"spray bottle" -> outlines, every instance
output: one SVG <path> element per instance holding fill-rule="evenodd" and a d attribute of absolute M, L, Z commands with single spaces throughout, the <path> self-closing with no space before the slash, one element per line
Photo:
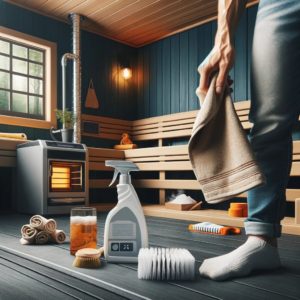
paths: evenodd
<path fill-rule="evenodd" d="M 104 233 L 104 254 L 107 261 L 109 262 L 138 263 L 138 255 L 140 248 L 144 248 L 148 247 L 148 234 L 147 227 L 143 211 L 139 199 L 131 182 L 130 171 L 138 171 L 139 169 L 135 164 L 129 161 L 115 160 L 106 160 L 104 165 L 115 168 L 113 179 L 109 186 L 110 186 L 115 182 L 120 172 L 120 178 L 118 186 L 117 184 L 118 199 L 118 203 L 109 213 L 106 219 Z"/>

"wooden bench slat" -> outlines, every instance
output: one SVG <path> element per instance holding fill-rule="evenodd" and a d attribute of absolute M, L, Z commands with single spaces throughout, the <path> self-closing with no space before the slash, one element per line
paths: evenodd
<path fill-rule="evenodd" d="M 238 110 L 240 111 L 236 111 L 238 116 L 240 117 L 241 116 L 248 116 L 249 114 L 249 110 Z"/>
<path fill-rule="evenodd" d="M 104 127 L 102 126 L 99 131 L 100 135 L 102 132 L 102 134 L 106 133 L 104 134 L 116 134 L 120 137 L 118 138 L 121 139 L 122 132 L 123 133 L 127 131 L 123 128 L 121 129 L 119 129 Z"/>
<path fill-rule="evenodd" d="M 186 129 L 190 129 L 190 133 L 193 126 L 193 124 L 181 124 L 179 125 L 168 126 L 153 128 L 149 129 L 139 130 L 138 131 L 134 130 L 132 133 L 132 136 L 136 137 L 135 136 L 143 134 L 160 133 L 164 133 L 166 132 L 179 130 Z"/>
<path fill-rule="evenodd" d="M 130 128 L 132 125 L 132 121 L 128 120 L 113 118 L 101 116 L 92 115 L 82 114 L 81 117 L 82 121 L 92 121 L 97 122 L 101 124 L 102 121 L 102 123 L 113 124 L 118 124 L 123 126 L 127 126 Z"/>
<path fill-rule="evenodd" d="M 116 134 L 110 133 L 111 134 L 101 133 L 97 134 L 89 133 L 84 132 L 83 135 L 84 136 L 92 137 L 97 138 L 107 139 L 117 141 L 121 140 L 120 139 L 120 134 Z"/>
<path fill-rule="evenodd" d="M 193 126 L 195 119 L 196 115 L 194 116 L 190 117 L 192 118 L 183 119 L 168 121 L 163 121 L 162 124 L 163 127 L 167 127 L 176 125 L 187 124 L 192 124 L 192 126 Z"/>
<path fill-rule="evenodd" d="M 111 179 L 90 179 L 89 182 L 89 188 L 95 188 L 93 189 L 100 188 L 108 188 L 111 181 Z M 115 187 L 115 184 L 114 185 Z"/>
<path fill-rule="evenodd" d="M 297 141 L 293 141 L 293 154 L 300 154 L 300 140 L 295 140 Z"/>
<path fill-rule="evenodd" d="M 92 171 L 112 171 L 112 168 L 108 167 L 105 166 L 104 163 L 100 162 L 90 162 L 89 165 L 89 170 Z"/>
<path fill-rule="evenodd" d="M 300 162 L 293 162 L 292 165 L 290 176 L 300 176 Z"/>
<path fill-rule="evenodd" d="M 239 116 L 239 119 L 241 122 L 248 121 L 248 116 Z"/>
<path fill-rule="evenodd" d="M 82 123 L 82 132 L 84 129 L 84 123 L 91 122 L 99 125 L 100 130 L 104 128 L 109 129 L 116 129 L 126 131 L 126 130 L 130 132 L 132 128 L 131 129 L 131 125 L 129 126 L 122 125 L 110 123 L 97 122 L 93 121 L 83 120 Z"/>
<path fill-rule="evenodd" d="M 16 157 L 16 150 L 0 150 L 0 156 L 7 157 L 5 156 L 10 157 Z"/>
<path fill-rule="evenodd" d="M 124 152 L 122 151 L 117 150 L 113 149 L 106 148 L 102 148 L 88 147 L 88 152 L 89 156 L 102 157 L 110 157 L 121 158 L 119 159 L 124 158 Z"/>
<path fill-rule="evenodd" d="M 128 159 L 136 157 L 145 157 L 161 155 L 173 155 L 188 154 L 188 152 L 187 145 L 179 145 L 175 146 L 166 146 L 160 147 L 140 148 L 136 149 L 124 150 L 124 154 L 126 159 Z"/>
<path fill-rule="evenodd" d="M 191 165 L 190 161 L 177 161 L 176 163 L 172 162 L 158 162 L 140 163 L 136 163 L 140 170 L 149 171 L 185 171 L 183 170 L 190 171 L 191 169 Z"/>
<path fill-rule="evenodd" d="M 16 158 L 14 157 L 0 157 L 0 167 L 16 167 Z"/>
<path fill-rule="evenodd" d="M 133 184 L 135 187 L 142 188 L 148 188 L 169 189 L 177 189 L 196 190 L 200 190 L 200 188 L 199 184 L 197 180 L 171 180 L 151 179 L 135 179 L 137 180 L 133 180 Z"/>
<path fill-rule="evenodd" d="M 162 138 L 181 137 L 189 137 L 191 134 L 191 129 L 186 129 L 188 130 L 181 130 L 166 132 L 157 133 L 149 134 L 133 135 L 133 140 L 139 141 L 142 140 L 154 140 Z"/>
<path fill-rule="evenodd" d="M 28 141 L 16 140 L 10 140 L 2 138 L 0 138 L 0 149 L 3 150 L 16 150 L 16 146 L 19 144 L 21 144 L 25 142 L 27 142 Z"/>
<path fill-rule="evenodd" d="M 153 123 L 155 124 L 149 124 L 145 125 L 135 126 L 134 127 L 132 130 L 132 135 L 133 133 L 134 132 L 139 132 L 140 130 L 149 129 L 154 129 L 159 127 L 160 125 L 157 123 Z"/>
<path fill-rule="evenodd" d="M 173 156 L 155 156 L 147 157 L 131 158 L 130 161 L 135 162 L 147 162 L 154 161 L 178 161 L 189 160 L 189 156 L 187 155 L 177 155 L 179 156 L 173 155 L 175 156 L 171 155 Z"/>
<path fill-rule="evenodd" d="M 235 109 L 238 110 L 250 109 L 250 100 L 244 100 L 242 101 L 235 101 L 234 104 Z"/>
<path fill-rule="evenodd" d="M 300 198 L 300 189 L 286 189 L 286 200 L 290 202 L 294 202 L 296 198 Z M 242 198 L 246 198 L 247 197 L 247 193 L 245 192 L 245 193 L 240 194 L 236 197 Z"/>

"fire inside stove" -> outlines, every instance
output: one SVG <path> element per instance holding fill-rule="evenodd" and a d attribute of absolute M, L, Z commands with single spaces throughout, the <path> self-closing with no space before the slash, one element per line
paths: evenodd
<path fill-rule="evenodd" d="M 65 191 L 63 192 L 83 191 L 83 164 L 79 162 L 77 163 L 72 162 L 50 161 L 50 192 L 60 192 Z"/>

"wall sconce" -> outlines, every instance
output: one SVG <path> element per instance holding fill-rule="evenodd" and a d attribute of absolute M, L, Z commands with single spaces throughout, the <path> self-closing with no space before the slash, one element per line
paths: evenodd
<path fill-rule="evenodd" d="M 126 80 L 131 78 L 132 76 L 132 72 L 131 67 L 130 69 L 127 65 L 126 67 L 122 67 L 121 72 L 122 77 Z"/>

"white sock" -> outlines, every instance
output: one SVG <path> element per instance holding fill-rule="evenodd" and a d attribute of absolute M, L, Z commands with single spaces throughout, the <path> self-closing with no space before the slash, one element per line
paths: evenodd
<path fill-rule="evenodd" d="M 248 275 L 251 271 L 261 269 L 273 269 L 277 268 L 281 265 L 277 247 L 272 246 L 262 239 L 255 236 L 249 236 L 248 240 L 243 245 L 231 252 L 227 254 L 213 258 L 205 259 L 199 269 L 201 275 L 216 280 L 224 280 L 233 277 L 240 277 Z"/>

